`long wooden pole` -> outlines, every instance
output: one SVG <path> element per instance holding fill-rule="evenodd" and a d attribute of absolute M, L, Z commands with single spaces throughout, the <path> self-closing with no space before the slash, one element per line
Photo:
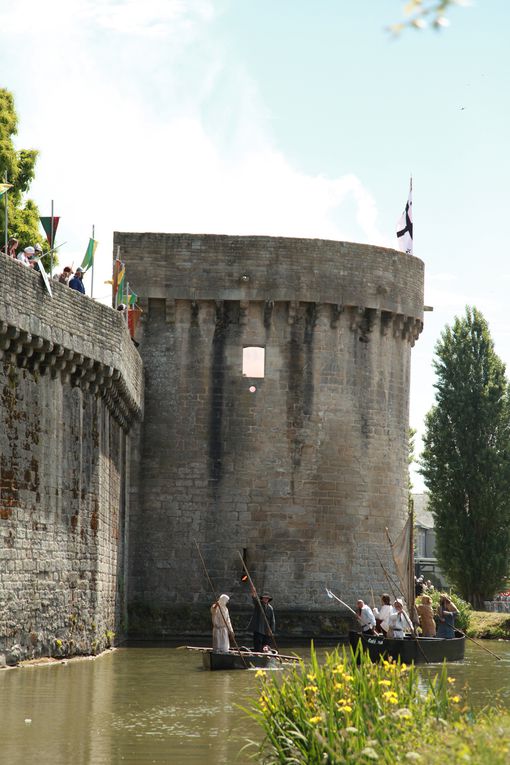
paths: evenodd
<path fill-rule="evenodd" d="M 248 570 L 244 558 L 238 550 L 238 554 L 240 558 L 245 572 L 248 578 L 252 592 L 254 592 L 257 604 L 263 614 L 264 620 L 275 648 L 278 652 L 278 649 L 275 637 L 267 618 L 256 589 L 250 575 Z"/>
<path fill-rule="evenodd" d="M 207 567 L 203 558 L 200 548 L 196 539 L 194 540 L 195 544 L 204 569 L 205 573 L 210 585 L 215 601 L 218 605 L 224 623 L 227 630 L 232 636 L 235 646 L 245 665 L 245 669 L 249 667 L 237 643 L 236 637 L 234 632 L 229 630 L 228 625 L 216 595 L 216 591 L 208 572 Z"/>

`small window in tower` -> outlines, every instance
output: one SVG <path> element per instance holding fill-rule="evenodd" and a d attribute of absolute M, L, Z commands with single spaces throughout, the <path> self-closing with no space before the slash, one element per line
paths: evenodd
<path fill-rule="evenodd" d="M 242 374 L 247 377 L 254 378 L 263 378 L 265 374 L 265 348 L 261 347 L 245 347 L 243 350 L 243 361 Z"/>

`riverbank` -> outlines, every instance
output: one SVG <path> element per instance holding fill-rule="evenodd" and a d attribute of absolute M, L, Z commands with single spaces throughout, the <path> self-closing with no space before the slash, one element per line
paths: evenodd
<path fill-rule="evenodd" d="M 467 633 L 470 637 L 484 639 L 505 639 L 510 640 L 510 614 L 497 612 L 473 611 L 470 615 L 470 623 Z"/>

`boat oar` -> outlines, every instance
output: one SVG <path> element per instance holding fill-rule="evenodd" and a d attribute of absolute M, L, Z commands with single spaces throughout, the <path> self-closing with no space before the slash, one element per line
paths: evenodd
<path fill-rule="evenodd" d="M 275 637 L 267 618 L 266 614 L 262 605 L 258 594 L 247 568 L 246 563 L 243 557 L 238 550 L 238 554 L 240 558 L 245 572 L 249 582 L 252 593 L 254 593 L 258 607 L 262 613 L 268 633 L 272 640 L 275 648 L 278 652 L 278 649 Z"/>
<path fill-rule="evenodd" d="M 466 638 L 472 641 L 476 645 L 480 648 L 484 650 L 494 657 L 499 660 L 502 660 L 502 657 L 499 656 L 478 642 L 473 638 L 468 635 L 457 627 L 454 627 L 455 631 L 458 632 Z"/>
<path fill-rule="evenodd" d="M 221 606 L 216 595 L 216 590 L 209 575 L 208 571 L 199 546 L 196 538 L 194 541 L 205 572 L 207 578 L 209 582 L 214 598 L 223 620 L 227 633 L 230 633 L 238 653 L 242 658 L 245 668 L 248 668 L 245 658 L 244 658 L 236 640 L 235 633 L 229 627 L 224 614 Z"/>

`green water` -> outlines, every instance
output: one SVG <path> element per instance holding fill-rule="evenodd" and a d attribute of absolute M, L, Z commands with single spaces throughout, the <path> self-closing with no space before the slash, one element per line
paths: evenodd
<path fill-rule="evenodd" d="M 238 754 L 246 738 L 257 738 L 258 730 L 237 707 L 256 691 L 258 681 L 254 671 L 207 672 L 202 669 L 200 655 L 170 647 L 124 648 L 93 660 L 0 671 L 0 713 L 1 729 L 0 762 L 12 765 L 116 765 L 120 763 L 138 765 L 170 763 L 174 765 L 243 765 L 250 762 L 248 754 Z M 477 706 L 494 703 L 496 696 L 510 709 L 510 643 L 490 642 L 485 645 L 503 657 L 501 662 L 469 643 L 465 663 L 449 665 L 449 675 L 457 678 L 456 688 L 460 689 L 468 682 L 470 700 Z M 422 668 L 424 678 L 438 666 Z M 302 656 L 309 652 L 305 649 L 293 648 Z"/>

